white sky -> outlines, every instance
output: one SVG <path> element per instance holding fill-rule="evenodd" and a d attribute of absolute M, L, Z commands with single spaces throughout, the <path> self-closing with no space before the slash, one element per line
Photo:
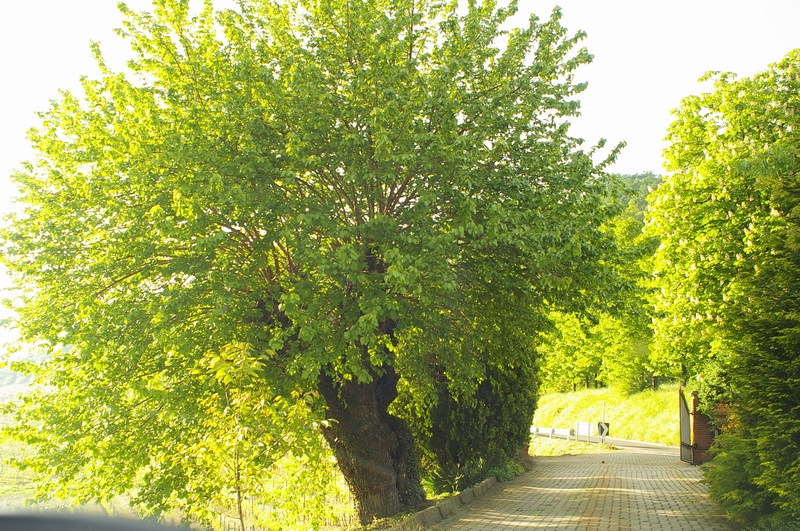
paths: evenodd
<path fill-rule="evenodd" d="M 590 82 L 588 90 L 581 96 L 583 116 L 574 123 L 573 133 L 593 144 L 603 136 L 612 144 L 624 139 L 629 144 L 611 170 L 622 173 L 649 171 L 661 173 L 661 151 L 671 112 L 684 96 L 703 90 L 696 80 L 707 70 L 732 71 L 747 77 L 781 59 L 790 50 L 800 46 L 800 0 L 558 0 L 520 0 L 522 17 L 533 11 L 545 19 L 554 5 L 560 5 L 564 13 L 563 24 L 573 32 L 581 28 L 589 34 L 584 44 L 595 57 L 594 63 L 578 71 L 578 80 Z M 110 30 L 121 23 L 115 0 L 10 0 L 0 4 L 0 211 L 11 193 L 7 177 L 20 162 L 32 156 L 24 132 L 36 123 L 36 111 L 47 109 L 49 99 L 55 97 L 59 88 L 75 89 L 80 74 L 97 75 L 89 49 L 89 40 L 99 40 L 109 63 L 125 54 L 125 44 Z M 127 0 L 132 9 L 148 8 L 149 0 Z"/>

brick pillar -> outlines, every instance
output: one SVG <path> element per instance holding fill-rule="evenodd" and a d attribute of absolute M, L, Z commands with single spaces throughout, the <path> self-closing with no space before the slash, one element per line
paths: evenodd
<path fill-rule="evenodd" d="M 692 464 L 697 465 L 702 464 L 711 460 L 711 456 L 709 452 L 714 440 L 714 429 L 709 417 L 698 410 L 699 401 L 697 393 L 693 391 L 691 394 L 691 428 L 693 448 L 693 455 Z"/>

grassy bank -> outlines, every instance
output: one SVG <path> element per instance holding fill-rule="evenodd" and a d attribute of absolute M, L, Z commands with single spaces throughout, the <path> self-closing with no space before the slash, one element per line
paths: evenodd
<path fill-rule="evenodd" d="M 564 428 L 573 428 L 576 422 L 597 422 L 601 420 L 605 403 L 605 419 L 610 425 L 610 436 L 625 439 L 644 441 L 675 446 L 679 444 L 678 397 L 678 385 L 666 385 L 655 391 L 649 390 L 628 396 L 612 388 L 583 390 L 570 393 L 562 393 L 542 395 L 534 419 L 534 426 Z"/>

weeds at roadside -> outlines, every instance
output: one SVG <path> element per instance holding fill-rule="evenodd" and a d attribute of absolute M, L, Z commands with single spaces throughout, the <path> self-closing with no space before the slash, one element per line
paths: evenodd
<path fill-rule="evenodd" d="M 541 437 L 533 437 L 529 449 L 529 454 L 534 457 L 554 457 L 568 455 L 577 455 L 605 453 L 616 451 L 614 447 L 607 445 L 590 444 L 583 442 L 559 439 L 553 439 Z"/>

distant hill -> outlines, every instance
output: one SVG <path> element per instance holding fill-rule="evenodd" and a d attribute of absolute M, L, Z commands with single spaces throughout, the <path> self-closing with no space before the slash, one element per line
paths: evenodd
<path fill-rule="evenodd" d="M 32 376 L 11 370 L 6 364 L 9 359 L 16 361 L 43 361 L 44 355 L 35 348 L 25 349 L 22 351 L 16 352 L 8 357 L 2 356 L 2 347 L 0 347 L 0 402 L 4 402 L 16 398 L 18 394 L 25 391 L 29 386 L 32 380 Z"/>
<path fill-rule="evenodd" d="M 29 375 L 25 375 L 7 368 L 0 368 L 0 402 L 6 402 L 15 398 L 29 387 L 33 377 Z"/>
<path fill-rule="evenodd" d="M 6 368 L 0 368 L 0 388 L 17 385 L 26 385 L 31 382 L 32 377 Z"/>

